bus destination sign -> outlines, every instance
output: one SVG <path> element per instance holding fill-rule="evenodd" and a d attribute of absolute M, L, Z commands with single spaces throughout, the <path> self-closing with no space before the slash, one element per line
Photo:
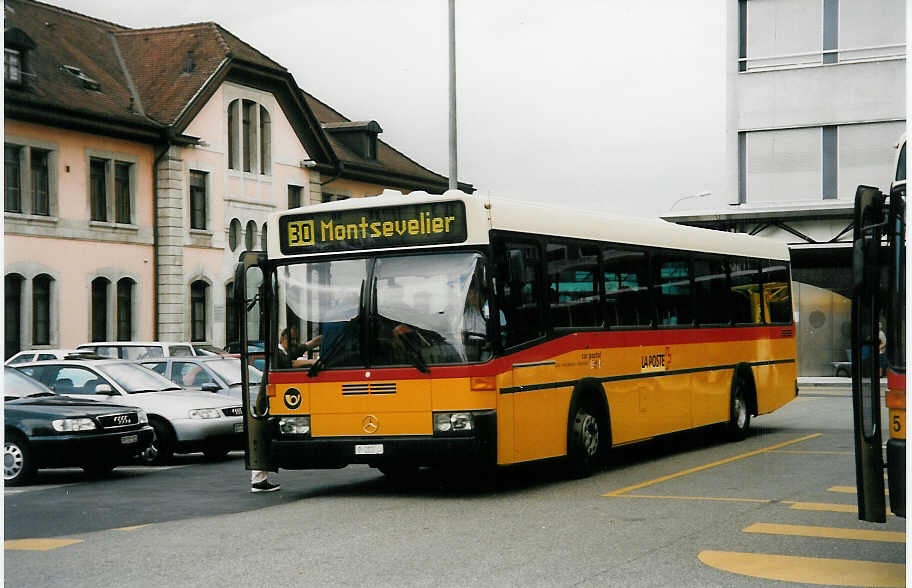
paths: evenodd
<path fill-rule="evenodd" d="M 282 254 L 287 255 L 396 247 L 446 244 L 464 242 L 467 237 L 466 216 L 464 203 L 459 201 L 333 211 L 308 214 L 290 214 L 280 219 L 280 245 Z"/>

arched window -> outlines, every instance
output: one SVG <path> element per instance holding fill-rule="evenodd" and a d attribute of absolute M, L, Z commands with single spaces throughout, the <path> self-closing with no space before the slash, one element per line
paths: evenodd
<path fill-rule="evenodd" d="M 270 119 L 269 114 L 265 107 L 260 106 L 259 110 L 260 118 L 260 173 L 267 176 L 270 172 L 271 160 L 271 140 Z"/>
<path fill-rule="evenodd" d="M 191 285 L 191 341 L 206 341 L 207 324 L 206 319 L 207 295 L 208 285 L 203 280 L 196 280 Z"/>
<path fill-rule="evenodd" d="M 133 280 L 129 278 L 123 278 L 117 282 L 117 332 L 116 337 L 118 341 L 128 341 L 132 339 L 133 288 L 134 284 Z"/>
<path fill-rule="evenodd" d="M 234 100 L 229 104 L 228 111 L 228 121 L 227 125 L 228 133 L 228 165 L 229 169 L 239 169 L 239 153 L 238 148 L 239 144 L 238 137 L 238 116 L 239 100 Z"/>
<path fill-rule="evenodd" d="M 255 222 L 251 220 L 247 224 L 245 234 L 245 244 L 247 250 L 255 250 L 257 226 Z"/>
<path fill-rule="evenodd" d="M 32 341 L 33 345 L 50 345 L 50 312 L 51 286 L 52 278 L 45 273 L 34 278 L 33 283 L 33 336 Z"/>
<path fill-rule="evenodd" d="M 261 235 L 261 249 L 265 251 L 267 248 L 267 226 L 265 222 L 262 226 Z"/>
<path fill-rule="evenodd" d="M 241 225 L 239 220 L 235 218 L 231 222 L 229 228 L 229 247 L 232 252 L 237 249 L 239 242 L 240 233 L 241 229 Z"/>
<path fill-rule="evenodd" d="M 226 286 L 225 296 L 226 322 L 226 343 L 231 343 L 239 340 L 239 332 L 237 318 L 234 306 L 234 286 L 233 282 L 229 282 Z"/>
<path fill-rule="evenodd" d="M 256 122 L 257 110 L 257 106 L 255 102 L 248 100 L 242 100 L 242 107 L 243 161 L 243 170 L 246 172 L 257 172 L 257 137 L 258 127 Z"/>
<path fill-rule="evenodd" d="M 5 278 L 5 335 L 4 354 L 7 359 L 21 350 L 21 340 L 20 335 L 21 331 L 22 287 L 24 280 L 23 276 L 16 274 L 7 274 Z"/>
<path fill-rule="evenodd" d="M 92 281 L 91 288 L 91 341 L 105 341 L 107 338 L 107 308 L 109 280 L 103 277 L 99 277 Z"/>

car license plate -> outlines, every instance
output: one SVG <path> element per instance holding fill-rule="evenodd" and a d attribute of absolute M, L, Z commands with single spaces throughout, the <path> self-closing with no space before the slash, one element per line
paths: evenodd
<path fill-rule="evenodd" d="M 121 437 L 121 443 L 124 444 L 129 444 L 136 443 L 138 440 L 138 435 L 129 435 Z"/>
<path fill-rule="evenodd" d="M 243 432 L 244 430 L 244 424 L 242 423 L 235 423 L 233 426 L 233 431 L 236 433 Z"/>
<path fill-rule="evenodd" d="M 355 445 L 355 455 L 378 455 L 383 454 L 383 444 L 369 444 L 367 445 Z"/>

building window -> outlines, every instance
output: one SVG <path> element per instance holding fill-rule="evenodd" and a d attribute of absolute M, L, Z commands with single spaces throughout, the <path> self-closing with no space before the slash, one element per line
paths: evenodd
<path fill-rule="evenodd" d="M 252 220 L 247 223 L 245 234 L 245 243 L 247 251 L 254 250 L 256 242 L 257 224 Z"/>
<path fill-rule="evenodd" d="M 16 84 L 21 83 L 22 79 L 22 61 L 20 51 L 13 49 L 5 49 L 4 69 L 5 77 L 5 82 Z"/>
<path fill-rule="evenodd" d="M 50 345 L 50 291 L 52 278 L 44 273 L 34 278 L 32 286 L 33 288 L 33 306 L 32 310 L 33 334 L 32 341 L 33 345 Z"/>
<path fill-rule="evenodd" d="M 271 118 L 267 109 L 253 100 L 237 99 L 229 103 L 227 116 L 228 154 L 228 165 L 229 169 L 264 175 L 271 174 Z"/>
<path fill-rule="evenodd" d="M 228 165 L 229 169 L 238 169 L 238 114 L 239 100 L 234 100 L 229 104 L 228 113 Z"/>
<path fill-rule="evenodd" d="M 235 251 L 238 247 L 241 228 L 240 221 L 236 218 L 231 221 L 229 228 L 229 233 L 228 237 L 229 243 L 229 247 L 231 251 Z"/>
<path fill-rule="evenodd" d="M 109 280 L 100 276 L 91 282 L 91 338 L 92 342 L 101 341 L 107 340 L 107 303 Z"/>
<path fill-rule="evenodd" d="M 123 278 L 117 282 L 117 332 L 116 337 L 118 341 L 128 341 L 132 339 L 132 321 L 133 299 L 133 289 L 134 281 L 128 278 Z"/>
<path fill-rule="evenodd" d="M 131 222 L 131 205 L 130 182 L 131 163 L 115 162 L 115 193 L 116 197 L 115 208 L 115 218 L 117 223 L 128 224 Z"/>
<path fill-rule="evenodd" d="M 203 281 L 199 280 L 191 283 L 191 341 L 206 341 L 206 302 L 208 285 Z"/>
<path fill-rule="evenodd" d="M 288 185 L 288 208 L 290 209 L 300 207 L 302 203 L 301 199 L 302 195 L 302 186 Z"/>
<path fill-rule="evenodd" d="M 44 215 L 46 216 L 50 214 L 49 179 L 49 151 L 33 148 L 30 151 L 31 178 L 32 182 L 31 190 L 32 192 L 32 213 L 36 215 Z"/>
<path fill-rule="evenodd" d="M 90 161 L 90 180 L 91 202 L 91 220 L 96 221 L 107 221 L 107 193 L 106 188 L 107 182 L 106 161 L 100 159 L 92 158 Z"/>
<path fill-rule="evenodd" d="M 13 145 L 5 144 L 5 212 L 22 212 L 21 199 L 21 168 L 20 159 L 21 147 Z"/>
<path fill-rule="evenodd" d="M 322 197 L 322 202 L 324 203 L 328 202 L 345 200 L 351 197 L 350 196 L 341 194 L 336 194 L 325 192 L 323 192 Z"/>
<path fill-rule="evenodd" d="M 267 176 L 270 172 L 271 162 L 271 141 L 270 118 L 267 110 L 262 106 L 259 107 L 260 121 L 260 173 Z"/>
<path fill-rule="evenodd" d="M 20 336 L 21 330 L 22 286 L 24 279 L 20 274 L 7 274 L 4 282 L 5 312 L 5 321 L 4 354 L 6 359 L 21 350 L 21 340 Z"/>
<path fill-rule="evenodd" d="M 190 225 L 191 229 L 205 230 L 207 227 L 207 196 L 206 192 L 207 174 L 203 172 L 191 171 L 189 180 L 190 196 Z"/>
<path fill-rule="evenodd" d="M 262 227 L 261 234 L 261 249 L 265 251 L 267 248 L 267 226 L 265 222 Z"/>

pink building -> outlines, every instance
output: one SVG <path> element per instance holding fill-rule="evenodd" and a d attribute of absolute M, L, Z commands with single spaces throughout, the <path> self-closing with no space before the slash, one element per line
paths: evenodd
<path fill-rule="evenodd" d="M 426 169 L 377 138 L 383 129 L 374 121 L 351 121 L 299 88 L 289 71 L 215 23 L 135 30 L 30 0 L 7 0 L 5 31 L 5 357 L 21 349 L 67 347 L 94 340 L 194 340 L 223 345 L 235 336 L 236 328 L 227 311 L 234 265 L 241 250 L 261 248 L 267 231 L 266 216 L 275 210 L 333 199 L 371 196 L 386 190 L 444 192 L 449 180 Z"/>

